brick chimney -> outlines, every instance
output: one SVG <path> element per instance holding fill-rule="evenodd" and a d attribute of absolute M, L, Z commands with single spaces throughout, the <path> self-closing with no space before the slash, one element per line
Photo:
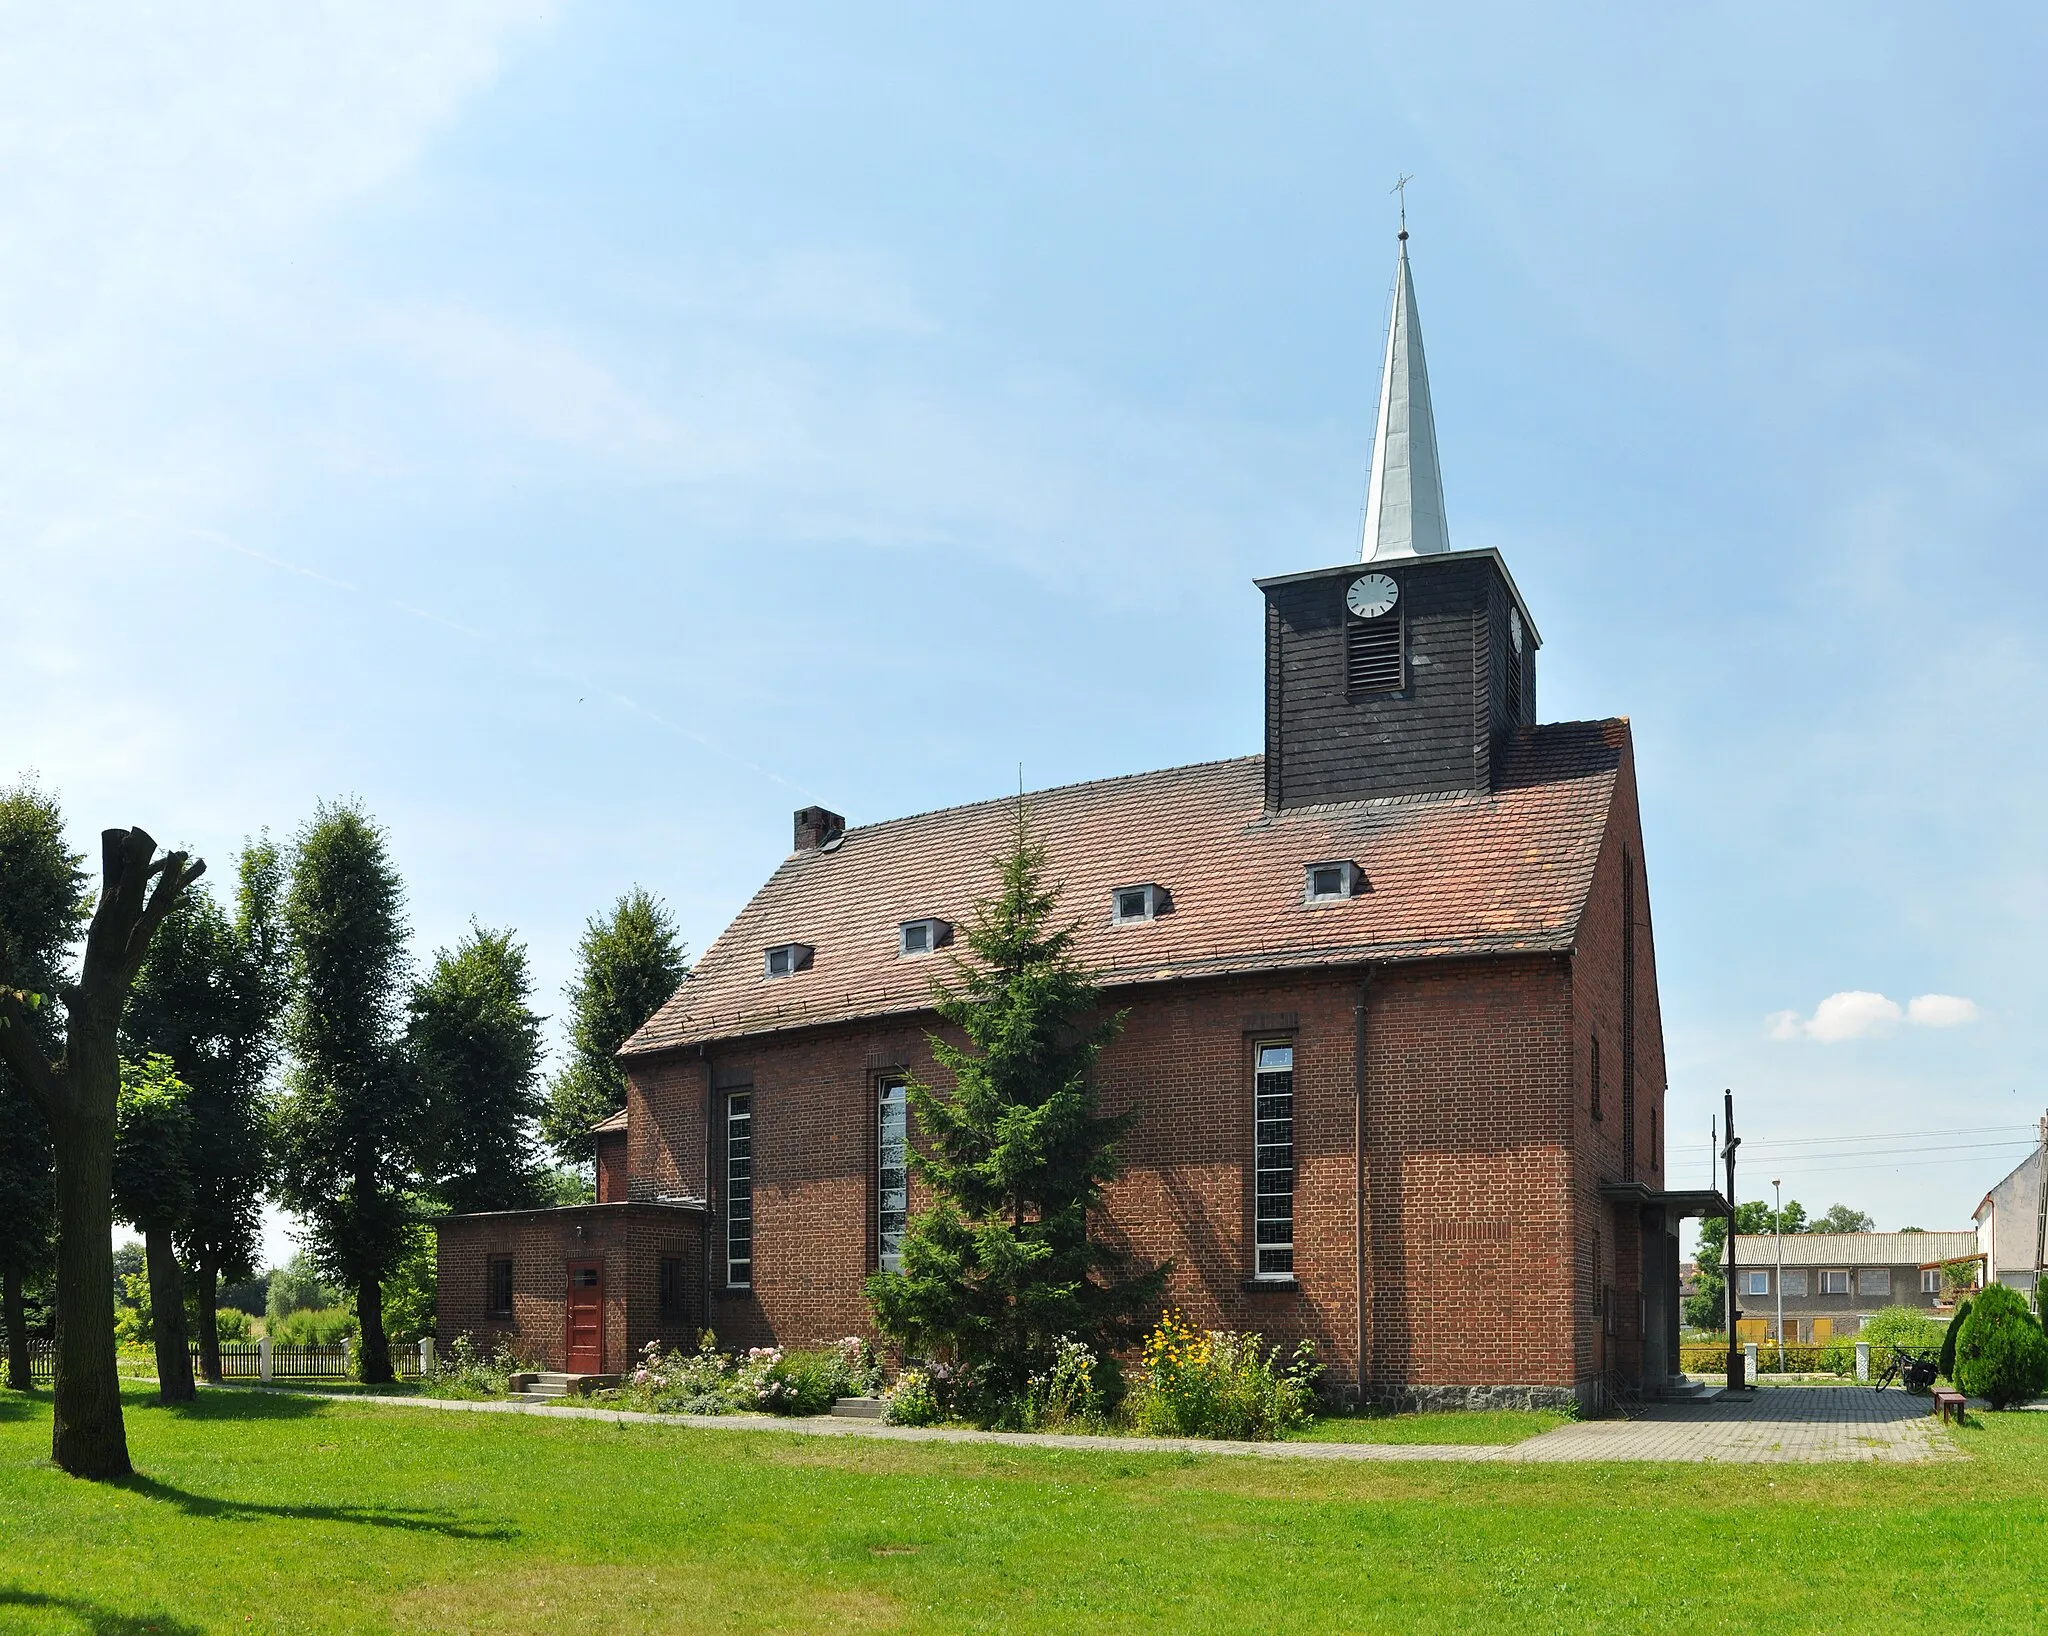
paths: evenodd
<path fill-rule="evenodd" d="M 794 817 L 794 847 L 798 852 L 819 850 L 838 840 L 846 828 L 845 818 L 818 805 L 796 810 Z"/>

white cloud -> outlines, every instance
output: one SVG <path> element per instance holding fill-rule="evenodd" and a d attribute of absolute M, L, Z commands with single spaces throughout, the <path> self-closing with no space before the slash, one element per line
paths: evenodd
<path fill-rule="evenodd" d="M 1978 1019 L 1979 1009 L 1974 1001 L 1958 996 L 1928 994 L 1912 998 L 1907 1009 L 1907 1019 L 1917 1025 L 1939 1028 L 1953 1027 L 1973 1022 Z"/>
<path fill-rule="evenodd" d="M 1979 1012 L 1975 1002 L 1962 997 L 1931 994 L 1915 997 L 1904 1007 L 1879 992 L 1853 990 L 1834 993 L 1821 1001 L 1810 1018 L 1788 1009 L 1767 1017 L 1772 1038 L 1783 1040 L 1809 1038 L 1829 1043 L 1888 1034 L 1902 1021 L 1925 1027 L 1952 1027 L 1975 1021 Z"/>

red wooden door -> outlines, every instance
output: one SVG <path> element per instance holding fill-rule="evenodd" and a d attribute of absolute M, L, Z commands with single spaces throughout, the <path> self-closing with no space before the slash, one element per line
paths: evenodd
<path fill-rule="evenodd" d="M 597 1260 L 569 1263 L 567 1302 L 567 1372 L 597 1375 L 603 1371 L 603 1290 L 602 1263 Z"/>

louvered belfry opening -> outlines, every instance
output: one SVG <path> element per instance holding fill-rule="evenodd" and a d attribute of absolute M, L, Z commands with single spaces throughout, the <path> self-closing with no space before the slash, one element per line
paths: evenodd
<path fill-rule="evenodd" d="M 1403 684 L 1402 615 L 1398 609 L 1374 619 L 1351 619 L 1347 632 L 1346 674 L 1348 691 L 1352 694 L 1398 692 Z"/>
<path fill-rule="evenodd" d="M 1507 655 L 1505 708 L 1510 728 L 1523 726 L 1523 657 L 1511 647 Z"/>

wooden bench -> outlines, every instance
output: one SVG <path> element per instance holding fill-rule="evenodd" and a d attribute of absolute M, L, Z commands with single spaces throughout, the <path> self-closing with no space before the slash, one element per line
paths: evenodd
<path fill-rule="evenodd" d="M 1947 1425 L 1952 1411 L 1958 1423 L 1964 1421 L 1967 1400 L 1962 1392 L 1951 1389 L 1936 1388 L 1932 1394 L 1943 1423 Z"/>

